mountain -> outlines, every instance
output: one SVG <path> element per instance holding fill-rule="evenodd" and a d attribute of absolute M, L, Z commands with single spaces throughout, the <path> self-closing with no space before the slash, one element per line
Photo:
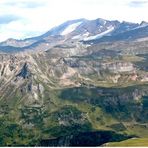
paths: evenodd
<path fill-rule="evenodd" d="M 65 43 L 70 44 L 77 42 L 82 42 L 90 44 L 91 43 L 100 42 L 113 41 L 120 40 L 124 40 L 128 39 L 133 40 L 137 38 L 142 38 L 147 36 L 147 23 L 145 22 L 141 22 L 141 24 L 132 23 L 126 22 L 125 21 L 120 23 L 119 21 L 110 21 L 98 18 L 100 19 L 92 20 L 81 19 L 68 21 L 58 26 L 53 28 L 46 33 L 40 36 L 35 37 L 22 40 L 9 39 L 1 43 L 0 44 L 0 51 L 5 52 L 11 52 L 33 50 L 47 50 L 57 45 L 57 44 L 61 44 Z"/>
<path fill-rule="evenodd" d="M 79 19 L 78 20 L 68 21 L 63 24 L 52 29 L 43 35 L 36 37 L 23 40 L 18 40 L 10 39 L 0 44 L 0 124 L 0 145 L 3 146 L 90 146 L 111 145 L 109 142 L 125 143 L 123 140 L 134 141 L 130 138 L 136 138 L 140 141 L 148 137 L 148 64 L 148 52 L 147 23 L 143 22 L 139 24 L 115 21 L 109 21 L 102 19 L 91 20 Z"/>

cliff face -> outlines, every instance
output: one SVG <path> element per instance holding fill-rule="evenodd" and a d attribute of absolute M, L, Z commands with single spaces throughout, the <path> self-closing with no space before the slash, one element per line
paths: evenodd
<path fill-rule="evenodd" d="M 132 71 L 136 70 L 133 65 L 132 63 L 126 62 L 114 62 L 112 63 L 104 63 L 102 64 L 102 68 L 106 70 L 106 69 L 114 73 L 117 73 L 122 72 L 120 73 L 125 72 L 134 72 Z"/>

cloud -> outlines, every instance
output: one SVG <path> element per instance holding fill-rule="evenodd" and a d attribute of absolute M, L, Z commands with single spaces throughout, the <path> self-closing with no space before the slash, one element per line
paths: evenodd
<path fill-rule="evenodd" d="M 47 4 L 45 3 L 44 3 L 40 1 L 41 2 L 32 0 L 29 1 L 27 0 L 16 0 L 12 1 L 8 0 L 4 3 L 2 3 L 6 6 L 10 6 L 13 7 L 11 6 L 22 8 L 36 8 L 41 7 L 45 5 Z"/>
<path fill-rule="evenodd" d="M 13 15 L 1 15 L 0 18 L 0 25 L 5 24 L 7 24 L 13 21 L 19 20 L 20 18 L 20 17 Z"/>
<path fill-rule="evenodd" d="M 0 37 L 0 41 L 3 41 L 9 38 L 22 39 L 26 38 L 27 37 L 37 36 L 41 34 L 43 32 L 37 31 L 41 29 L 36 28 L 35 24 L 31 24 L 26 20 L 21 19 L 23 20 L 18 20 L 7 23 L 9 24 L 2 25 L 4 24 L 0 25 L 0 31 L 1 35 Z"/>
<path fill-rule="evenodd" d="M 146 3 L 147 5 L 148 3 L 148 1 L 131 1 L 128 5 L 131 7 L 144 7 Z"/>
<path fill-rule="evenodd" d="M 36 8 L 44 6 L 44 4 L 43 3 L 35 2 L 24 2 L 26 3 L 22 3 L 22 7 L 27 8 Z"/>

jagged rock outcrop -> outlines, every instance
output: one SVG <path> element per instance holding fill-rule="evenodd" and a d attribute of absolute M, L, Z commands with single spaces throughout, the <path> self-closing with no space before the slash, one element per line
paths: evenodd
<path fill-rule="evenodd" d="M 31 75 L 30 71 L 29 71 L 27 63 L 24 63 L 24 64 L 20 72 L 21 73 L 18 73 L 16 77 L 21 77 L 25 79 L 30 77 Z"/>

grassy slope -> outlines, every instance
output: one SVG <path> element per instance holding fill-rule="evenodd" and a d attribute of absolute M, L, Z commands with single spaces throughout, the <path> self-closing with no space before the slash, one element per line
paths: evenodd
<path fill-rule="evenodd" d="M 119 147 L 123 146 L 127 146 L 125 147 L 130 146 L 148 146 L 148 138 L 136 138 L 134 139 L 129 139 L 124 141 L 118 142 L 112 142 L 105 145 L 108 146 L 112 146 L 110 147 L 115 146 Z"/>

